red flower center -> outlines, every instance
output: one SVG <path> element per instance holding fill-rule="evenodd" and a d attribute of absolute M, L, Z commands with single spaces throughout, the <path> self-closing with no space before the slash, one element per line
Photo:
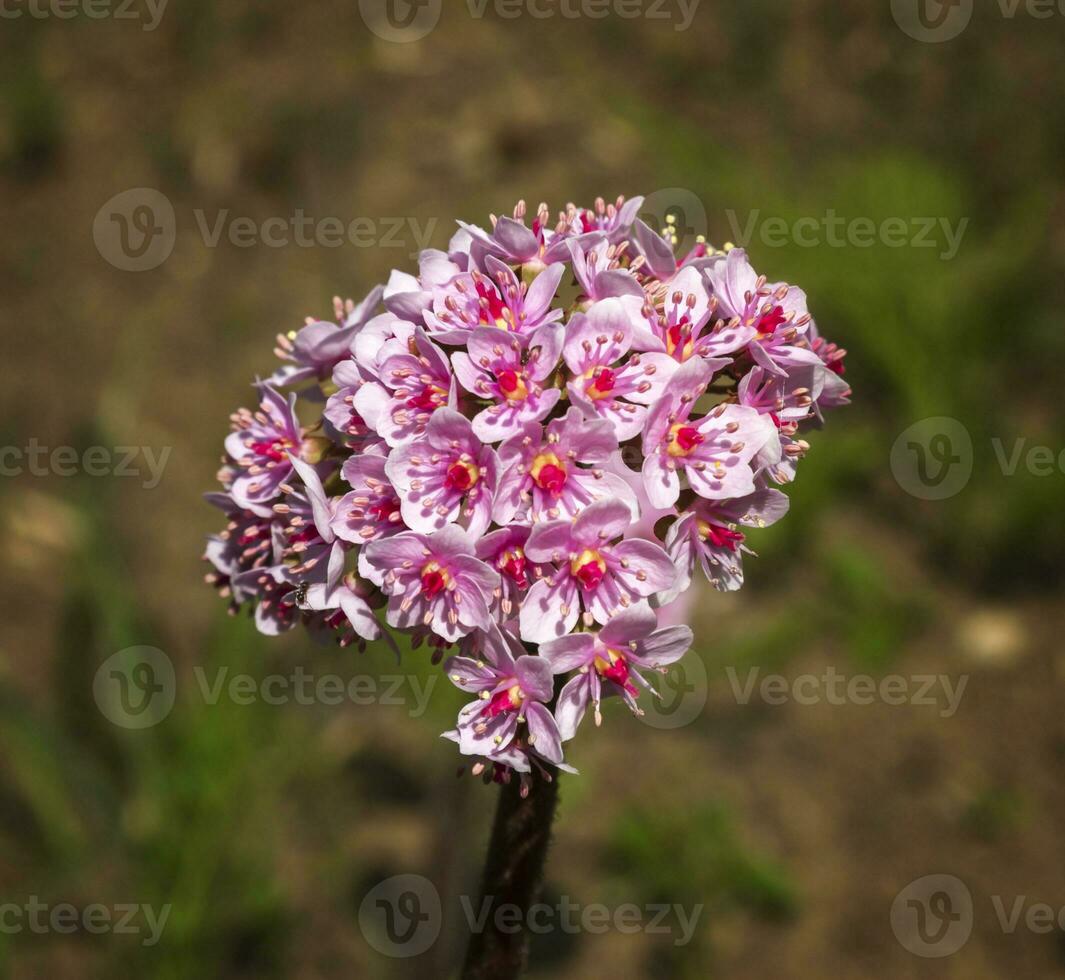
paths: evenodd
<path fill-rule="evenodd" d="M 600 675 L 610 680 L 634 697 L 639 695 L 638 689 L 630 682 L 630 671 L 624 656 L 614 650 L 607 650 L 609 661 L 599 656 L 595 657 L 595 668 Z"/>
<path fill-rule="evenodd" d="M 527 573 L 527 560 L 521 548 L 515 548 L 503 554 L 500 564 L 501 570 L 521 588 L 526 588 L 528 584 Z"/>
<path fill-rule="evenodd" d="M 480 475 L 480 469 L 475 463 L 460 460 L 451 464 L 448 468 L 445 475 L 445 485 L 448 489 L 466 492 L 476 484 Z"/>
<path fill-rule="evenodd" d="M 666 453 L 674 457 L 690 455 L 698 445 L 704 442 L 704 437 L 694 426 L 679 424 L 672 427 Z"/>
<path fill-rule="evenodd" d="M 560 496 L 567 481 L 567 472 L 564 463 L 556 454 L 550 452 L 538 454 L 533 460 L 529 472 L 537 486 L 556 497 Z"/>
<path fill-rule="evenodd" d="M 699 520 L 698 527 L 701 538 L 714 546 L 735 552 L 737 548 L 745 539 L 745 535 L 741 532 L 722 526 Z"/>
<path fill-rule="evenodd" d="M 571 561 L 571 572 L 585 590 L 592 591 L 601 583 L 606 571 L 606 563 L 598 552 L 590 550 L 586 550 Z"/>
<path fill-rule="evenodd" d="M 482 715 L 493 717 L 515 710 L 521 706 L 524 695 L 519 686 L 515 685 L 509 688 L 498 692 L 490 699 L 488 705 L 482 710 Z"/>
<path fill-rule="evenodd" d="M 407 400 L 408 407 L 430 412 L 443 403 L 445 394 L 443 390 L 434 384 L 425 384 L 420 392 Z"/>
<path fill-rule="evenodd" d="M 293 445 L 289 440 L 283 438 L 279 438 L 272 441 L 260 441 L 251 443 L 250 447 L 257 456 L 264 456 L 276 462 L 283 462 L 286 458 L 286 450 Z"/>
<path fill-rule="evenodd" d="M 393 522 L 394 515 L 399 514 L 401 508 L 398 498 L 390 498 L 376 503 L 367 508 L 367 512 L 376 519 L 379 523 L 389 523 Z"/>
<path fill-rule="evenodd" d="M 617 380 L 615 372 L 609 368 L 605 367 L 598 371 L 589 385 L 586 390 L 588 395 L 593 399 L 597 399 L 609 396 L 615 388 Z"/>
<path fill-rule="evenodd" d="M 421 574 L 421 581 L 424 594 L 429 598 L 434 598 L 447 587 L 450 577 L 447 571 L 435 561 L 430 561 L 423 568 Z"/>
<path fill-rule="evenodd" d="M 528 395 L 528 389 L 520 373 L 510 369 L 505 369 L 498 376 L 498 382 L 501 393 L 510 401 L 521 401 Z"/>
<path fill-rule="evenodd" d="M 757 329 L 760 334 L 767 335 L 772 335 L 778 327 L 784 324 L 787 318 L 781 306 L 775 306 L 767 313 L 762 315 L 757 325 Z"/>
<path fill-rule="evenodd" d="M 482 324 L 496 326 L 504 329 L 508 329 L 507 312 L 506 305 L 495 288 L 486 283 L 482 278 L 478 277 L 476 283 L 476 289 L 479 299 L 479 319 Z"/>

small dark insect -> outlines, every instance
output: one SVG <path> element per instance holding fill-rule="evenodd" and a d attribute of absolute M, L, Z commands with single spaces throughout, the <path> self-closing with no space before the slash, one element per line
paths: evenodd
<path fill-rule="evenodd" d="M 298 585 L 295 594 L 296 603 L 299 605 L 303 605 L 307 599 L 307 595 L 310 583 L 302 580 Z"/>

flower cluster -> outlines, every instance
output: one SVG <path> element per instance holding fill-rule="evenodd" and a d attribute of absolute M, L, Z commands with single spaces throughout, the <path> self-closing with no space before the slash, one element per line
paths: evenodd
<path fill-rule="evenodd" d="M 820 337 L 802 289 L 758 275 L 742 248 L 718 251 L 702 243 L 685 256 L 637 217 L 642 198 L 584 209 L 570 205 L 552 222 L 545 204 L 527 224 L 524 203 L 509 217 L 492 218 L 491 232 L 462 222 L 447 251 L 424 251 L 416 275 L 396 271 L 359 304 L 335 299 L 333 320 L 313 320 L 277 340 L 278 370 L 257 383 L 259 406 L 234 413 L 215 503 L 227 515 L 226 529 L 208 541 L 209 579 L 236 609 L 251 608 L 259 630 L 273 635 L 298 625 L 344 644 L 393 639 L 393 630 L 429 644 L 453 684 L 475 696 L 446 735 L 477 762 L 473 770 L 502 779 L 563 766 L 563 743 L 574 736 L 589 707 L 599 725 L 601 699 L 615 694 L 639 714 L 641 697 L 656 696 L 647 676 L 682 658 L 693 640 L 690 628 L 668 624 L 668 608 L 700 570 L 719 591 L 741 587 L 748 529 L 768 526 L 785 514 L 789 500 L 777 487 L 791 481 L 809 446 L 799 433 L 849 397 L 843 350 Z"/>

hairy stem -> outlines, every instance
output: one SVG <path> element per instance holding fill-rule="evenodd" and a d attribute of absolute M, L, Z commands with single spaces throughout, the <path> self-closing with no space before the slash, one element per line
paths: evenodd
<path fill-rule="evenodd" d="M 472 931 L 462 974 L 462 980 L 513 980 L 521 975 L 527 961 L 529 936 L 527 930 L 528 910 L 537 899 L 550 840 L 552 824 L 558 800 L 558 772 L 550 768 L 551 779 L 533 779 L 528 797 L 522 798 L 520 781 L 516 777 L 500 787 L 498 803 L 483 874 L 479 910 L 488 909 L 482 928 Z M 511 933 L 510 916 L 505 921 L 509 931 L 501 932 L 495 919 L 496 910 L 505 905 L 521 909 L 521 929 Z"/>

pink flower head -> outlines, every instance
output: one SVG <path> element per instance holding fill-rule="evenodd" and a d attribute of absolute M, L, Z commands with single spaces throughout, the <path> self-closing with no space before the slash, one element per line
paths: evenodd
<path fill-rule="evenodd" d="M 493 520 L 502 527 L 514 522 L 528 523 L 576 516 L 587 504 L 605 497 L 625 502 L 633 515 L 638 514 L 635 496 L 624 480 L 602 468 L 618 446 L 617 435 L 607 420 L 584 421 L 580 409 L 573 406 L 563 418 L 553 420 L 545 428 L 536 423 L 526 424 L 521 431 L 504 442 L 500 447 L 499 456 L 502 475 L 493 513 Z"/>
<path fill-rule="evenodd" d="M 231 417 L 233 430 L 225 441 L 226 451 L 235 462 L 237 471 L 229 490 L 238 506 L 262 514 L 268 513 L 267 505 L 278 497 L 281 486 L 292 472 L 289 453 L 301 451 L 302 432 L 295 413 L 296 395 L 292 393 L 287 400 L 268 384 L 260 382 L 258 386 L 261 397 L 260 408 L 255 413 L 243 408 Z"/>
<path fill-rule="evenodd" d="M 755 330 L 748 348 L 754 361 L 774 373 L 787 374 L 786 366 L 791 361 L 798 342 L 808 330 L 812 319 L 808 311 L 805 291 L 785 283 L 768 284 L 765 277 L 755 273 L 744 249 L 735 248 L 711 265 L 706 273 L 722 316 L 737 319 L 739 328 Z"/>
<path fill-rule="evenodd" d="M 667 551 L 682 575 L 673 590 L 662 598 L 662 603 L 668 603 L 689 587 L 697 563 L 713 586 L 720 591 L 735 591 L 743 585 L 742 553 L 752 553 L 745 543 L 746 537 L 739 527 L 761 528 L 772 524 L 784 516 L 789 506 L 788 498 L 782 492 L 768 488 L 762 488 L 742 498 L 727 500 L 698 500 L 691 511 L 683 515 L 670 527 L 665 539 Z"/>
<path fill-rule="evenodd" d="M 486 270 L 464 273 L 434 291 L 433 307 L 424 314 L 425 321 L 432 336 L 447 344 L 465 344 L 471 331 L 478 327 L 489 326 L 531 338 L 538 329 L 562 319 L 563 311 L 550 308 L 565 268 L 560 262 L 541 271 L 528 287 L 520 280 L 511 268 L 493 257 L 486 259 Z"/>
<path fill-rule="evenodd" d="M 506 640 L 496 626 L 487 632 L 484 658 L 476 660 L 465 657 L 452 657 L 443 666 L 450 680 L 463 691 L 477 694 L 478 698 L 460 711 L 456 728 L 460 750 L 463 754 L 489 757 L 512 746 L 523 727 L 527 733 L 522 740 L 523 744 L 552 764 L 562 763 L 563 753 L 555 718 L 545 704 L 553 698 L 554 690 L 551 666 L 544 658 L 521 653 L 521 647 L 509 635 Z"/>
<path fill-rule="evenodd" d="M 388 356 L 381 366 L 379 382 L 366 383 L 354 395 L 354 409 L 393 448 L 424 434 L 432 414 L 441 407 L 453 408 L 456 400 L 456 389 L 449 362 L 440 348 L 429 339 L 421 328 L 416 328 L 409 351 Z"/>
<path fill-rule="evenodd" d="M 710 379 L 710 369 L 701 360 L 691 360 L 679 369 L 649 414 L 643 438 L 644 463 L 642 471 L 649 499 L 655 507 L 670 507 L 677 501 L 680 490 L 679 470 L 684 473 L 692 490 L 700 496 L 713 499 L 743 496 L 754 490 L 754 472 L 751 463 L 759 451 L 775 433 L 774 425 L 753 409 L 734 405 L 719 405 L 702 418 L 690 419 L 696 400 L 703 394 Z"/>
<path fill-rule="evenodd" d="M 261 407 L 234 415 L 216 501 L 228 523 L 207 545 L 208 579 L 236 610 L 251 606 L 257 628 L 272 635 L 299 625 L 343 644 L 394 643 L 391 630 L 403 630 L 412 652 L 426 649 L 434 667 L 446 659 L 455 684 L 478 695 L 450 733 L 476 774 L 505 783 L 518 773 L 525 794 L 531 774 L 573 770 L 562 761 L 562 739 L 572 737 L 588 706 L 618 694 L 636 713 L 646 674 L 678 659 L 692 640 L 683 621 L 697 565 L 721 592 L 740 587 L 749 529 L 769 525 L 787 511 L 787 499 L 771 485 L 795 479 L 809 429 L 822 425 L 824 411 L 848 400 L 843 350 L 821 338 L 800 289 L 755 274 L 742 248 L 724 254 L 700 239 L 687 255 L 677 255 L 676 228 L 658 233 L 639 218 L 642 197 L 584 208 L 571 204 L 553 218 L 546 204 L 491 219 L 490 232 L 462 222 L 445 250 L 422 250 L 415 271 L 396 270 L 360 304 L 334 300 L 334 320 L 312 321 L 277 340 L 282 366 L 260 390 Z"/>
<path fill-rule="evenodd" d="M 663 548 L 649 541 L 635 538 L 615 543 L 631 525 L 632 517 L 627 504 L 614 500 L 602 500 L 587 506 L 575 519 L 536 524 L 525 546 L 525 554 L 535 561 L 554 564 L 554 570 L 532 586 L 522 606 L 520 620 L 522 640 L 533 643 L 546 642 L 573 630 L 582 606 L 591 620 L 603 623 L 634 602 L 672 588 L 677 575 L 676 569 Z"/>
<path fill-rule="evenodd" d="M 603 696 L 620 695 L 636 715 L 643 714 L 637 703 L 641 687 L 658 696 L 640 670 L 660 670 L 680 659 L 691 646 L 693 634 L 687 626 L 658 627 L 657 615 L 643 602 L 616 615 L 597 633 L 576 633 L 542 644 L 541 655 L 556 674 L 577 671 L 560 692 L 555 713 L 561 738 L 565 741 L 573 738 L 589 704 L 593 706 L 596 726 L 601 724 L 600 704 Z"/>
<path fill-rule="evenodd" d="M 392 627 L 410 629 L 423 624 L 448 641 L 454 642 L 474 629 L 488 630 L 493 622 L 489 608 L 491 597 L 500 584 L 499 575 L 474 556 L 473 544 L 467 533 L 452 524 L 430 535 L 409 531 L 369 543 L 360 555 L 360 571 L 388 595 L 387 620 Z"/>
<path fill-rule="evenodd" d="M 563 328 L 559 324 L 539 331 L 537 343 L 527 344 L 522 336 L 492 327 L 478 327 L 469 334 L 468 352 L 456 352 L 452 358 L 455 375 L 467 392 L 492 403 L 473 418 L 473 430 L 484 442 L 496 442 L 518 433 L 524 423 L 541 421 L 559 401 L 562 391 L 553 387 L 545 388 L 544 383 L 555 370 L 561 348 Z"/>
<path fill-rule="evenodd" d="M 599 416 L 610 421 L 620 442 L 634 437 L 642 430 L 647 413 L 646 406 L 655 403 L 678 364 L 666 354 L 634 354 L 626 360 L 633 339 L 632 318 L 639 315 L 639 302 L 627 299 L 607 299 L 593 304 L 586 314 L 575 314 L 568 326 L 563 358 L 574 376 L 567 385 L 572 402 L 583 410 L 587 417 Z"/>
<path fill-rule="evenodd" d="M 475 539 L 484 532 L 491 520 L 492 507 L 498 479 L 499 463 L 495 452 L 478 439 L 469 420 L 452 409 L 441 408 L 430 416 L 424 437 L 394 450 L 385 465 L 385 472 L 400 498 L 402 518 L 407 527 L 419 532 L 429 532 L 460 520 Z"/>

